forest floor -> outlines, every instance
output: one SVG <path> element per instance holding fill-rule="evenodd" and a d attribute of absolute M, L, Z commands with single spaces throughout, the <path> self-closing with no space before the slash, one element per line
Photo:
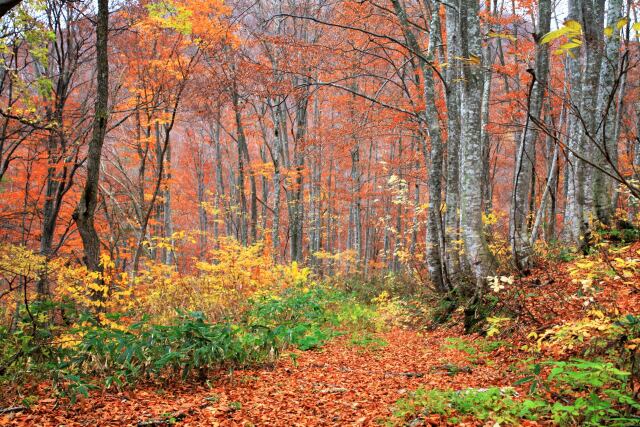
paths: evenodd
<path fill-rule="evenodd" d="M 606 312 L 638 315 L 640 311 L 640 242 L 611 252 L 567 262 L 554 262 L 541 266 L 525 278 L 520 279 L 503 301 L 522 313 L 521 318 L 510 327 L 508 342 L 464 333 L 461 326 L 442 325 L 436 329 L 395 328 L 361 337 L 346 334 L 331 340 L 318 349 L 307 351 L 286 351 L 271 365 L 251 369 L 219 371 L 204 383 L 189 382 L 151 383 L 129 390 L 94 391 L 74 404 L 51 398 L 39 398 L 29 409 L 0 413 L 0 425 L 35 426 L 201 426 L 364 426 L 391 425 L 395 404 L 418 388 L 429 390 L 463 390 L 513 386 L 523 375 L 523 365 L 542 355 L 521 349 L 523 345 L 531 343 L 530 335 L 570 321 L 578 321 L 577 326 L 596 307 Z M 419 418 L 401 420 L 406 425 L 484 425 L 466 418 L 459 418 L 452 424 L 436 415 L 423 415 Z M 600 287 L 590 300 L 581 294 L 585 280 L 574 280 L 586 275 Z M 578 353 L 579 347 L 552 348 L 555 356 L 565 358 Z M 50 385 L 44 384 L 33 393 L 39 396 L 52 396 Z M 525 386 L 517 386 L 515 396 L 526 396 Z M 451 321 L 448 325 L 460 325 L 460 321 Z M 523 421 L 527 425 L 538 425 L 533 422 Z"/>
<path fill-rule="evenodd" d="M 155 426 L 176 424 L 184 426 L 351 426 L 380 425 L 391 415 L 394 403 L 415 388 L 461 389 L 510 386 L 516 378 L 508 371 L 506 359 L 514 360 L 504 346 L 494 351 L 489 359 L 478 353 L 476 358 L 452 344 L 468 340 L 467 348 L 473 348 L 473 336 L 452 340 L 452 336 L 459 336 L 462 331 L 442 329 L 424 332 L 396 328 L 388 332 L 379 333 L 378 337 L 385 346 L 354 347 L 347 337 L 341 337 L 314 351 L 296 351 L 289 355 L 285 354 L 271 367 L 220 373 L 219 377 L 210 379 L 208 384 L 151 385 L 130 391 L 95 393 L 71 406 L 61 405 L 56 408 L 54 399 L 42 399 L 27 412 L 7 414 L 0 418 L 0 425 L 61 426 Z M 432 419 L 434 425 L 440 425 L 439 419 Z"/>

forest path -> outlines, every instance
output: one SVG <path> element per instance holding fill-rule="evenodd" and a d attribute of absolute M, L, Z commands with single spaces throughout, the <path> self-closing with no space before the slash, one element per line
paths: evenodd
<path fill-rule="evenodd" d="M 75 406 L 53 408 L 53 399 L 41 401 L 28 412 L 14 415 L 10 424 L 40 426 L 121 426 L 126 425 L 153 426 L 168 425 L 174 421 L 180 426 L 348 426 L 379 425 L 379 421 L 390 416 L 393 403 L 418 387 L 445 389 L 461 389 L 473 387 L 504 386 L 511 384 L 506 367 L 486 361 L 479 352 L 470 362 L 468 354 L 449 345 L 447 339 L 453 332 L 442 330 L 421 333 L 403 329 L 395 329 L 378 335 L 387 345 L 383 347 L 360 347 L 352 345 L 348 336 L 337 338 L 316 351 L 296 351 L 293 358 L 286 352 L 272 369 L 257 369 L 236 371 L 210 380 L 210 386 L 189 384 L 170 385 L 165 388 L 151 387 L 121 392 L 92 393 L 90 398 L 81 399 Z M 447 368 L 453 366 L 465 368 L 454 375 Z"/>

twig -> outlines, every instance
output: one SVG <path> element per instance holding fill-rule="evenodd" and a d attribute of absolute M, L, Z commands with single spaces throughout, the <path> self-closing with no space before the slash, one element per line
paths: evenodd
<path fill-rule="evenodd" d="M 137 423 L 137 427 L 154 427 L 159 426 L 170 425 L 175 424 L 176 421 L 180 421 L 185 418 L 186 418 L 187 414 L 183 412 L 178 412 L 160 419 L 154 419 L 146 421 L 141 421 Z"/>
<path fill-rule="evenodd" d="M 24 406 L 18 406 L 14 407 L 0 408 L 0 414 L 6 414 L 10 413 L 21 412 L 26 410 L 28 409 Z"/>

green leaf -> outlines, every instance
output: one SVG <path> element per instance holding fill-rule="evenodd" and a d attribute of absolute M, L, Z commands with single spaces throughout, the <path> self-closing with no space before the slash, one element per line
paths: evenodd
<path fill-rule="evenodd" d="M 533 376 L 529 376 L 522 378 L 514 382 L 514 386 L 520 385 L 531 381 L 536 377 Z"/>

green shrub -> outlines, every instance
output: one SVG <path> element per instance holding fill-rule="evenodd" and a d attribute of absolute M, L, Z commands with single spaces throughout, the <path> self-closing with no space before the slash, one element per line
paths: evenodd
<path fill-rule="evenodd" d="M 80 375 L 103 378 L 105 387 L 131 385 L 142 379 L 157 378 L 172 378 L 177 375 L 184 379 L 191 377 L 205 379 L 210 370 L 222 367 L 240 367 L 269 361 L 278 356 L 283 349 L 292 346 L 305 350 L 320 346 L 333 335 L 332 330 L 326 326 L 332 315 L 328 309 L 337 296 L 323 290 L 309 290 L 294 289 L 285 291 L 282 295 L 262 296 L 250 304 L 252 308 L 241 322 L 208 323 L 203 313 L 181 313 L 170 325 L 156 325 L 144 319 L 124 330 L 110 328 L 99 325 L 87 318 L 83 326 L 72 332 L 81 337 L 80 341 L 69 349 L 59 369 Z"/>
<path fill-rule="evenodd" d="M 248 313 L 244 323 L 272 329 L 280 347 L 291 345 L 303 350 L 307 350 L 319 347 L 326 341 L 337 334 L 333 327 L 337 322 L 336 309 L 344 304 L 347 298 L 344 294 L 319 287 L 309 289 L 299 288 L 286 289 L 282 295 L 268 295 L 262 296 L 252 302 L 252 308 Z"/>
<path fill-rule="evenodd" d="M 345 294 L 318 286 L 310 289 L 296 287 L 285 290 L 281 295 L 263 295 L 250 302 L 250 308 L 239 322 L 210 323 L 200 312 L 180 313 L 169 325 L 157 325 L 145 318 L 125 329 L 113 328 L 98 324 L 91 316 L 85 316 L 78 327 L 68 332 L 68 336 L 77 338 L 77 342 L 60 352 L 56 369 L 59 374 L 55 379 L 61 392 L 74 396 L 87 393 L 92 379 L 99 379 L 104 387 L 124 387 L 133 385 L 142 380 L 153 379 L 192 378 L 205 379 L 212 369 L 240 367 L 273 361 L 285 348 L 292 347 L 307 350 L 322 346 L 327 340 L 345 331 L 363 331 L 375 328 L 375 310 L 356 302 Z"/>
<path fill-rule="evenodd" d="M 379 350 L 387 346 L 388 344 L 385 340 L 371 333 L 367 332 L 353 332 L 348 343 L 350 346 L 357 347 L 367 350 Z"/>
<path fill-rule="evenodd" d="M 82 338 L 77 345 L 69 349 L 65 358 L 59 365 L 59 369 L 81 375 L 103 377 L 105 387 L 131 385 L 141 379 L 156 378 L 167 378 L 174 375 L 179 375 L 184 379 L 194 374 L 201 378 L 205 377 L 210 369 L 227 365 L 242 366 L 259 362 L 279 352 L 276 337 L 271 329 L 262 327 L 250 327 L 232 324 L 209 324 L 201 313 L 183 314 L 170 325 L 152 325 L 144 320 L 133 325 L 125 331 L 103 327 L 96 325 L 81 327 L 76 331 Z"/>
<path fill-rule="evenodd" d="M 383 329 L 385 326 L 379 315 L 373 307 L 362 304 L 355 301 L 349 301 L 349 302 L 340 306 L 336 313 L 335 322 L 336 326 L 350 331 L 375 331 Z"/>
<path fill-rule="evenodd" d="M 578 255 L 575 249 L 555 240 L 551 240 L 546 246 L 542 247 L 542 251 L 545 257 L 549 260 L 555 262 L 570 262 L 578 258 Z"/>
<path fill-rule="evenodd" d="M 382 293 L 386 292 L 391 295 L 407 299 L 413 298 L 421 291 L 426 288 L 419 286 L 415 277 L 406 273 L 395 273 L 389 272 L 384 274 L 378 274 L 368 277 L 358 274 L 351 275 L 340 279 L 336 284 L 336 287 L 343 290 L 348 294 L 352 295 L 361 302 L 369 304 Z"/>
<path fill-rule="evenodd" d="M 478 353 L 478 349 L 472 344 L 469 341 L 459 337 L 450 337 L 445 339 L 445 344 L 441 345 L 445 349 L 452 349 L 460 351 L 465 353 L 470 356 L 474 356 Z"/>
<path fill-rule="evenodd" d="M 527 400 L 520 402 L 513 399 L 514 391 L 509 388 L 490 388 L 488 389 L 469 389 L 457 391 L 449 390 L 429 390 L 419 389 L 412 393 L 406 398 L 401 400 L 396 403 L 392 422 L 401 423 L 408 418 L 418 413 L 425 415 L 441 415 L 451 418 L 454 414 L 472 417 L 482 421 L 490 420 L 496 423 L 507 423 L 514 424 L 522 419 L 537 420 L 541 411 L 547 405 L 541 400 Z"/>
<path fill-rule="evenodd" d="M 504 341 L 481 338 L 471 341 L 458 337 L 450 337 L 445 339 L 445 343 L 441 346 L 443 350 L 447 350 L 452 349 L 460 351 L 466 354 L 469 361 L 473 363 L 477 362 L 480 359 L 486 360 L 488 357 L 487 353 L 490 353 L 501 347 L 506 347 L 511 345 Z"/>
<path fill-rule="evenodd" d="M 30 375 L 39 375 L 45 373 L 49 369 L 47 362 L 57 357 L 58 350 L 52 343 L 57 328 L 54 324 L 47 327 L 41 327 L 48 324 L 54 310 L 60 309 L 60 307 L 48 301 L 36 301 L 30 305 L 27 311 L 24 306 L 19 307 L 18 314 L 18 320 L 11 330 L 4 326 L 0 326 L 0 382 L 8 382 L 22 384 L 29 382 L 26 377 Z"/>
<path fill-rule="evenodd" d="M 117 314 L 109 314 L 99 322 L 92 314 L 73 311 L 74 327 L 57 327 L 53 325 L 32 329 L 26 318 L 15 331 L 0 330 L 0 343 L 3 349 L 0 359 L 0 367 L 13 366 L 13 371 L 4 368 L 0 380 L 11 381 L 11 375 L 23 374 L 39 366 L 39 378 L 50 378 L 59 393 L 68 396 L 73 402 L 77 395 L 85 395 L 95 386 L 123 388 L 150 379 L 169 381 L 175 378 L 205 380 L 211 370 L 249 366 L 272 361 L 288 348 L 308 350 L 320 347 L 328 340 L 340 334 L 352 333 L 367 338 L 361 342 L 354 339 L 354 345 L 375 346 L 383 343 L 370 333 L 380 329 L 380 317 L 374 308 L 359 302 L 351 295 L 322 286 L 305 287 L 297 286 L 286 289 L 279 294 L 260 295 L 248 303 L 249 309 L 236 319 L 211 324 L 201 312 L 181 312 L 168 324 L 158 324 L 152 319 L 146 317 L 127 327 L 121 327 Z M 51 310 L 50 306 L 47 312 L 36 311 L 43 324 Z"/>
<path fill-rule="evenodd" d="M 616 243 L 622 244 L 631 243 L 640 240 L 640 229 L 632 227 L 623 228 L 601 229 L 597 230 L 597 231 L 601 239 L 605 239 L 611 242 Z"/>
<path fill-rule="evenodd" d="M 497 423 L 518 424 L 523 420 L 538 420 L 551 422 L 555 425 L 568 426 L 576 425 L 591 426 L 623 426 L 640 425 L 640 403 L 635 400 L 628 383 L 629 373 L 616 368 L 614 364 L 607 362 L 579 360 L 570 361 L 551 361 L 531 366 L 531 374 L 516 383 L 518 384 L 530 383 L 530 399 L 517 400 L 513 389 L 508 388 L 470 389 L 458 391 L 446 390 L 429 390 L 419 389 L 412 393 L 408 397 L 397 402 L 391 423 L 400 423 L 417 414 L 430 415 L 441 415 L 450 418 L 457 415 L 468 416 L 481 421 L 491 421 Z"/>
<path fill-rule="evenodd" d="M 562 425 L 584 425 L 589 426 L 610 425 L 621 426 L 639 424 L 640 418 L 629 418 L 627 414 L 640 412 L 640 404 L 633 397 L 633 392 L 629 387 L 629 372 L 618 369 L 613 363 L 600 361 L 592 361 L 576 359 L 569 361 L 551 361 L 531 366 L 531 374 L 517 382 L 520 384 L 531 383 L 530 392 L 534 394 L 556 396 L 555 401 L 548 400 L 552 420 L 556 423 Z M 545 372 L 545 367 L 549 368 L 548 373 Z"/>
<path fill-rule="evenodd" d="M 273 327 L 279 325 L 288 325 L 302 323 L 323 323 L 328 321 L 331 314 L 331 307 L 336 305 L 340 301 L 347 297 L 341 293 L 333 291 L 318 286 L 309 289 L 301 288 L 288 288 L 280 295 L 269 294 L 260 296 L 251 302 L 251 308 L 247 314 L 247 321 L 251 323 L 260 324 L 267 327 Z"/>

